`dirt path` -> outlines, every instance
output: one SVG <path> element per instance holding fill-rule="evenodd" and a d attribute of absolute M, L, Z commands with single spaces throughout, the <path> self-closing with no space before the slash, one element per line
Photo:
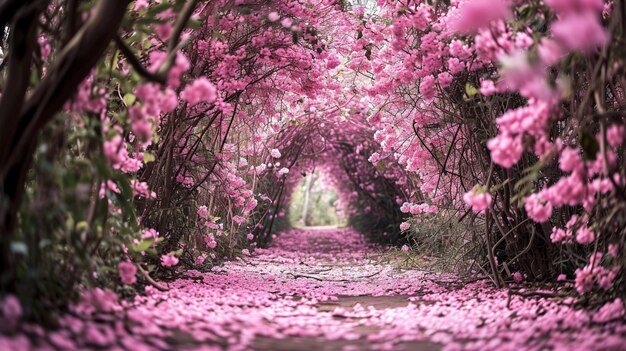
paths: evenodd
<path fill-rule="evenodd" d="M 89 303 L 77 306 L 71 314 L 61 319 L 61 329 L 51 333 L 28 327 L 25 335 L 0 336 L 0 350 L 67 350 L 104 349 L 133 351 L 156 350 L 414 350 L 626 350 L 626 332 L 621 304 L 608 305 L 598 313 L 579 312 L 568 306 L 569 301 L 510 298 L 506 290 L 495 290 L 483 281 L 462 286 L 456 276 L 412 270 L 398 270 L 392 264 L 380 264 L 380 251 L 366 244 L 360 235 L 349 229 L 319 229 L 295 230 L 281 234 L 269 249 L 259 250 L 242 260 L 230 262 L 207 273 L 187 272 L 188 277 L 169 284 L 170 290 L 163 292 L 148 288 L 146 295 L 138 296 L 132 301 L 116 303 L 111 295 L 95 293 Z M 99 306 L 100 311 L 93 311 L 93 306 Z"/>

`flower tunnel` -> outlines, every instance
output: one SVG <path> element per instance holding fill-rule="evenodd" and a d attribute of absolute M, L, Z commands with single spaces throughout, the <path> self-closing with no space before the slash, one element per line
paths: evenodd
<path fill-rule="evenodd" d="M 624 318 L 622 299 L 626 297 L 626 148 L 625 144 L 626 0 L 423 0 L 51 0 L 23 1 L 7 0 L 0 4 L 0 320 L 13 339 L 24 321 L 49 326 L 86 298 L 96 311 L 105 299 L 142 299 L 147 286 L 164 294 L 183 279 L 216 279 L 212 272 L 258 255 L 291 254 L 288 249 L 272 247 L 285 234 L 283 245 L 309 252 L 292 238 L 295 233 L 309 226 L 341 227 L 348 239 L 332 249 L 352 259 L 350 251 L 384 250 L 381 260 L 402 258 L 424 270 L 436 271 L 444 282 L 481 282 L 474 290 L 530 297 L 559 297 L 558 308 L 566 304 Z M 221 289 L 239 283 L 229 276 Z M 341 236 L 322 230 L 319 234 L 334 239 Z"/>

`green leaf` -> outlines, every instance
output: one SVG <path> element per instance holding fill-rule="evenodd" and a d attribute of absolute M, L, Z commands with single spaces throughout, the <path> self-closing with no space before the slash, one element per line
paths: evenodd
<path fill-rule="evenodd" d="M 369 49 L 366 49 L 365 53 L 365 57 L 369 60 L 371 60 L 371 49 L 367 48 Z"/>
<path fill-rule="evenodd" d="M 180 250 L 172 251 L 168 254 L 174 256 L 178 256 L 182 255 L 183 251 L 183 249 L 178 249 Z"/>
<path fill-rule="evenodd" d="M 292 31 L 292 40 L 294 44 L 297 44 L 298 42 L 298 33 L 296 31 Z"/>
<path fill-rule="evenodd" d="M 155 161 L 156 159 L 155 155 L 149 152 L 144 152 L 143 157 L 144 164 L 145 163 L 149 163 Z"/>
<path fill-rule="evenodd" d="M 124 104 L 128 107 L 133 104 L 136 100 L 136 96 L 135 95 L 131 93 L 126 93 L 123 98 Z"/>
<path fill-rule="evenodd" d="M 202 24 L 203 23 L 197 20 L 189 20 L 187 24 L 187 28 L 194 29 L 199 29 L 201 26 Z"/>
<path fill-rule="evenodd" d="M 475 95 L 479 92 L 477 88 L 472 85 L 471 85 L 468 81 L 465 86 L 465 91 L 467 96 L 470 97 L 474 96 Z"/>
<path fill-rule="evenodd" d="M 253 10 L 249 7 L 247 7 L 241 6 L 237 8 L 237 10 L 238 12 L 244 15 L 248 15 L 253 13 Z"/>
<path fill-rule="evenodd" d="M 132 251 L 136 252 L 140 252 L 148 250 L 152 245 L 154 243 L 154 239 L 146 239 L 136 244 L 134 244 L 130 247 Z"/>
<path fill-rule="evenodd" d="M 357 30 L 357 39 L 361 39 L 363 36 L 363 34 L 361 30 Z"/>

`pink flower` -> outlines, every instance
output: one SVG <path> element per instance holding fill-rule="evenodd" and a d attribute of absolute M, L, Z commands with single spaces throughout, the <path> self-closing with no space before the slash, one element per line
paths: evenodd
<path fill-rule="evenodd" d="M 451 26 L 455 31 L 467 34 L 471 33 L 475 33 L 478 29 L 486 27 L 492 22 L 498 20 L 502 20 L 508 18 L 511 13 L 509 1 L 499 0 L 466 0 L 459 4 L 457 16 L 452 21 Z"/>
<path fill-rule="evenodd" d="M 541 193 L 529 195 L 525 200 L 525 209 L 529 217 L 534 221 L 538 223 L 543 223 L 550 219 L 552 212 L 553 208 L 551 203 L 544 200 Z"/>
<path fill-rule="evenodd" d="M 612 302 L 608 303 L 603 306 L 594 314 L 592 318 L 594 322 L 599 323 L 605 323 L 614 320 L 623 320 L 625 312 L 623 303 L 618 297 Z"/>
<path fill-rule="evenodd" d="M 292 26 L 293 22 L 294 21 L 290 18 L 285 18 L 281 21 L 281 25 L 285 28 L 288 28 Z"/>
<path fill-rule="evenodd" d="M 216 101 L 217 97 L 217 89 L 208 79 L 204 77 L 200 77 L 195 80 L 192 84 L 186 86 L 184 90 L 181 92 L 180 97 L 188 102 L 192 106 L 197 104 L 201 102 L 212 103 Z"/>
<path fill-rule="evenodd" d="M 437 78 L 439 82 L 440 87 L 443 89 L 447 87 L 452 83 L 453 79 L 452 75 L 450 73 L 446 72 L 443 72 L 439 74 Z"/>
<path fill-rule="evenodd" d="M 489 207 L 492 201 L 491 193 L 485 192 L 476 192 L 474 189 L 464 194 L 463 199 L 466 204 L 470 205 L 473 211 L 477 213 L 483 211 Z"/>
<path fill-rule="evenodd" d="M 401 249 L 402 252 L 408 252 L 410 250 L 409 246 L 407 246 L 406 244 L 402 246 Z"/>
<path fill-rule="evenodd" d="M 544 0 L 544 2 L 558 13 L 579 12 L 583 12 L 594 11 L 598 12 L 598 13 L 604 9 L 604 0 Z"/>
<path fill-rule="evenodd" d="M 179 259 L 176 257 L 172 255 L 162 255 L 161 258 L 161 265 L 165 267 L 171 267 L 176 265 L 179 263 Z"/>
<path fill-rule="evenodd" d="M 246 221 L 246 219 L 240 216 L 234 216 L 233 219 L 234 222 L 240 225 Z"/>
<path fill-rule="evenodd" d="M 514 281 L 519 284 L 519 283 L 523 282 L 524 278 L 524 277 L 521 273 L 517 271 L 518 272 L 514 272 L 512 276 L 513 276 Z"/>
<path fill-rule="evenodd" d="M 576 241 L 581 244 L 588 244 L 592 243 L 595 239 L 595 235 L 593 231 L 589 230 L 586 226 L 582 226 L 577 230 Z"/>
<path fill-rule="evenodd" d="M 410 228 L 410 224 L 406 222 L 402 222 L 399 227 L 401 231 L 405 231 L 409 229 Z"/>
<path fill-rule="evenodd" d="M 482 95 L 488 96 L 493 94 L 497 92 L 497 90 L 493 81 L 491 80 L 483 80 L 482 82 L 481 80 L 481 85 L 479 90 Z"/>
<path fill-rule="evenodd" d="M 270 12 L 268 15 L 268 20 L 271 22 L 275 22 L 279 20 L 280 19 L 280 15 L 276 12 Z"/>
<path fill-rule="evenodd" d="M 204 263 L 207 257 L 205 254 L 201 254 L 203 255 L 199 255 L 195 260 L 195 264 L 200 265 Z"/>
<path fill-rule="evenodd" d="M 142 235 L 142 239 L 157 239 L 159 234 L 155 229 L 150 228 L 143 231 Z"/>
<path fill-rule="evenodd" d="M 576 269 L 575 274 L 575 287 L 579 294 L 583 294 L 587 292 L 591 291 L 594 283 L 594 276 L 592 270 L 590 266 L 586 266 L 583 268 Z"/>
<path fill-rule="evenodd" d="M 138 11 L 141 9 L 147 9 L 149 6 L 149 4 L 147 0 L 136 0 L 133 9 L 134 11 Z"/>
<path fill-rule="evenodd" d="M 560 61 L 564 54 L 563 50 L 560 45 L 555 42 L 554 40 L 550 39 L 543 38 L 537 48 L 539 56 L 543 63 L 550 66 Z"/>
<path fill-rule="evenodd" d="M 254 239 L 254 235 L 252 233 L 248 233 L 247 235 L 247 239 L 249 240 L 253 240 Z"/>
<path fill-rule="evenodd" d="M 2 319 L 9 327 L 14 328 L 18 324 L 22 317 L 23 313 L 22 307 L 18 298 L 13 295 L 7 295 L 4 300 L 0 302 L 0 311 L 2 314 Z"/>
<path fill-rule="evenodd" d="M 123 284 L 131 285 L 136 282 L 136 274 L 137 270 L 136 266 L 132 263 L 127 261 L 123 261 L 118 263 L 118 272 L 121 280 Z"/>
<path fill-rule="evenodd" d="M 558 20 L 551 25 L 551 31 L 556 42 L 566 49 L 572 51 L 581 51 L 585 53 L 590 53 L 598 47 L 606 44 L 609 38 L 607 33 L 604 28 L 600 23 L 597 14 L 590 12 L 576 13 L 569 14 Z"/>
<path fill-rule="evenodd" d="M 624 137 L 624 126 L 623 126 L 615 124 L 607 128 L 606 135 L 607 141 L 613 148 L 617 148 L 623 143 Z"/>
<path fill-rule="evenodd" d="M 240 252 L 243 252 L 241 253 L 248 256 L 250 255 L 250 251 L 248 249 L 244 249 Z"/>
<path fill-rule="evenodd" d="M 421 96 L 426 100 L 428 101 L 432 100 L 435 96 L 436 91 L 435 90 L 435 79 L 433 76 L 429 75 L 430 76 L 423 77 L 421 80 L 419 88 Z"/>
<path fill-rule="evenodd" d="M 248 213 L 256 208 L 258 204 L 258 202 L 255 198 L 251 198 L 246 204 L 244 208 L 244 212 L 247 213 Z"/>
<path fill-rule="evenodd" d="M 564 274 L 559 274 L 557 278 L 557 281 L 563 281 L 567 280 L 567 276 Z"/>
<path fill-rule="evenodd" d="M 492 160 L 497 164 L 505 168 L 510 168 L 518 162 L 523 152 L 523 148 L 521 136 L 516 136 L 516 137 L 500 134 L 493 138 L 487 141 L 487 147 L 490 151 Z"/>
<path fill-rule="evenodd" d="M 584 167 L 584 163 L 581 156 L 579 149 L 569 148 L 565 148 L 561 153 L 559 160 L 559 166 L 562 171 L 567 172 L 581 171 Z"/>
<path fill-rule="evenodd" d="M 271 149 L 270 152 L 270 156 L 274 158 L 280 158 L 281 156 L 281 154 L 279 150 L 277 149 Z"/>
<path fill-rule="evenodd" d="M 206 218 L 208 215 L 208 210 L 206 206 L 200 206 L 198 209 L 197 213 L 199 217 L 204 218 Z"/>
<path fill-rule="evenodd" d="M 619 244 L 609 244 L 608 247 L 608 252 L 611 256 L 616 257 L 618 256 L 619 252 Z"/>
<path fill-rule="evenodd" d="M 283 175 L 285 175 L 289 173 L 289 169 L 287 168 L 281 168 L 278 172 L 278 174 L 282 176 Z"/>

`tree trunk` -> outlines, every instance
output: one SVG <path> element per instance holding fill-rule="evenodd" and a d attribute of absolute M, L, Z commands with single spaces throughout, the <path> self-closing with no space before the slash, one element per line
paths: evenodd
<path fill-rule="evenodd" d="M 3 237 L 0 246 L 2 261 L 0 283 L 2 287 L 12 291 L 14 284 L 14 267 L 11 261 L 10 246 L 11 240 L 17 226 L 17 214 L 21 204 L 27 173 L 31 164 L 39 133 L 53 118 L 74 94 L 77 88 L 101 58 L 121 23 L 130 0 L 100 0 L 86 23 L 59 53 L 53 65 L 48 68 L 46 75 L 32 90 L 32 94 L 26 95 L 29 84 L 33 51 L 36 47 L 36 21 L 42 9 L 35 5 L 16 12 L 10 30 L 12 37 L 9 53 L 10 59 L 7 89 L 3 93 L 0 107 L 0 233 Z"/>

